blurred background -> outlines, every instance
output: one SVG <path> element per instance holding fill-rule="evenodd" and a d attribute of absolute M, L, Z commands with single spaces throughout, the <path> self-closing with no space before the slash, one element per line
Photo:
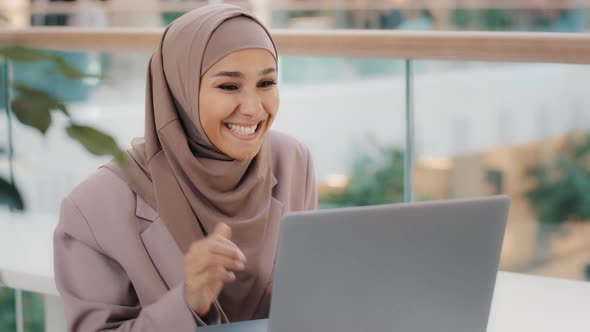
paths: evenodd
<path fill-rule="evenodd" d="M 526 62 L 439 61 L 348 57 L 281 56 L 279 76 L 281 107 L 274 129 L 286 132 L 308 145 L 314 157 L 321 208 L 402 202 L 411 182 L 414 200 L 428 200 L 470 197 L 503 193 L 511 196 L 512 204 L 501 260 L 501 270 L 578 280 L 590 280 L 590 93 L 590 66 L 583 64 L 553 64 Z M 0 44 L 0 176 L 18 187 L 27 213 L 57 220 L 61 199 L 100 165 L 111 159 L 110 152 L 128 148 L 131 138 L 143 135 L 145 72 L 150 53 L 142 50 L 103 52 L 16 48 L 5 42 Z M 340 0 L 328 1 L 246 0 L 225 2 L 251 9 L 272 30 L 318 31 L 340 29 L 451 31 L 587 32 L 590 27 L 590 1 L 559 0 L 380 0 Z M 122 0 L 0 0 L 0 31 L 55 26 L 105 28 L 161 28 L 192 8 L 222 1 Z M 44 331 L 46 304 L 38 293 L 24 292 L 19 300 L 24 309 L 24 331 Z M 16 291 L 0 287 L 0 331 L 17 331 Z M 413 142 L 407 142 L 408 77 L 412 79 Z M 405 160 L 412 155 L 411 171 Z"/>

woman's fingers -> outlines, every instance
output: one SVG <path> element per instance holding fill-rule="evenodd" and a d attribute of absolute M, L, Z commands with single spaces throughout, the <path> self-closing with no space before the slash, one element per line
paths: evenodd
<path fill-rule="evenodd" d="M 211 287 L 215 284 L 219 282 L 223 283 L 233 281 L 236 277 L 234 273 L 226 270 L 226 269 L 220 266 L 214 266 L 209 268 L 200 274 L 200 276 L 203 280 L 203 283 L 209 287 Z"/>
<path fill-rule="evenodd" d="M 241 251 L 234 246 L 222 241 L 209 240 L 199 243 L 193 246 L 189 251 L 185 257 L 185 264 L 192 265 L 191 271 L 200 271 L 209 266 L 215 264 L 220 264 L 227 268 L 239 271 L 243 269 L 242 265 L 245 265 L 245 257 Z"/>
<path fill-rule="evenodd" d="M 216 254 L 221 255 L 225 255 L 236 260 L 240 260 L 245 263 L 246 258 L 242 251 L 234 244 L 230 241 L 225 239 L 219 239 L 218 241 L 216 240 L 212 241 L 209 248 L 210 252 Z"/>
<path fill-rule="evenodd" d="M 202 261 L 200 265 L 193 271 L 197 274 L 205 271 L 210 268 L 219 266 L 227 270 L 234 271 L 241 271 L 245 269 L 245 265 L 242 261 L 233 259 L 223 255 L 210 254 L 208 259 Z"/>
<path fill-rule="evenodd" d="M 190 248 L 188 253 L 189 255 L 193 253 L 201 255 L 208 250 L 218 254 L 223 254 L 231 256 L 237 259 L 241 259 L 245 262 L 246 258 L 244 254 L 232 241 L 225 238 L 221 235 L 217 234 L 211 234 L 205 239 L 193 242 Z"/>

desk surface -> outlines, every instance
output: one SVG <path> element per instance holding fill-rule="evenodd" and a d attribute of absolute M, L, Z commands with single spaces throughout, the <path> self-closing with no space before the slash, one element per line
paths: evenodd
<path fill-rule="evenodd" d="M 504 272 L 499 272 L 494 295 L 488 332 L 525 331 L 543 332 L 548 331 L 586 332 L 590 331 L 590 283 Z M 54 295 L 58 294 L 53 281 L 53 257 L 52 242 L 53 230 L 57 221 L 57 216 L 29 215 L 16 215 L 0 211 L 0 284 L 10 287 Z"/>

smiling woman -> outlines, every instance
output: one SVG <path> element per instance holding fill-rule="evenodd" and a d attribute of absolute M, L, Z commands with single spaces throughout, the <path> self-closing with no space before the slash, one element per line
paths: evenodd
<path fill-rule="evenodd" d="M 150 61 L 147 75 L 144 137 L 133 141 L 125 164 L 110 163 L 82 183 L 62 201 L 60 221 L 54 236 L 55 283 L 63 299 L 69 331 L 194 331 L 197 326 L 263 318 L 268 317 L 278 234 L 278 222 L 286 212 L 315 209 L 317 204 L 314 170 L 308 149 L 293 138 L 270 130 L 279 108 L 277 80 L 277 52 L 269 33 L 249 11 L 230 5 L 205 6 L 188 13 L 169 25 Z"/>

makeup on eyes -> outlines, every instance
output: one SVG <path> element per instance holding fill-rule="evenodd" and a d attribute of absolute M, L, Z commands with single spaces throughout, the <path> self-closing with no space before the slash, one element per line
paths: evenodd
<path fill-rule="evenodd" d="M 239 89 L 240 88 L 240 84 L 232 83 L 223 83 L 225 84 L 221 84 L 217 85 L 217 88 L 227 91 L 234 91 Z M 274 80 L 263 80 L 257 84 L 257 87 L 264 88 L 269 88 L 277 84 L 278 83 Z"/>

